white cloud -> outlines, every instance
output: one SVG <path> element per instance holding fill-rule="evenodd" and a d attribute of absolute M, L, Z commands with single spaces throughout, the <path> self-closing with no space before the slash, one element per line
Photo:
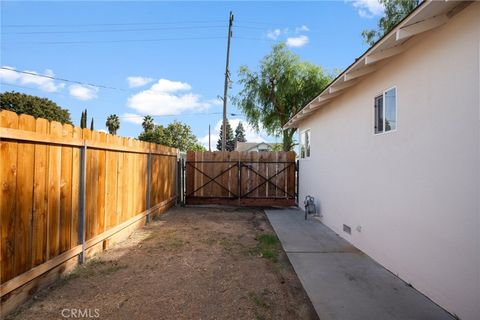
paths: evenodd
<path fill-rule="evenodd" d="M 142 115 L 165 115 L 169 114 L 177 115 L 183 112 L 192 110 L 199 111 L 203 111 L 209 108 L 212 104 L 212 102 L 202 100 L 200 95 L 189 92 L 191 90 L 191 86 L 187 83 L 164 79 L 160 79 L 157 83 L 153 84 L 150 89 L 145 90 L 133 95 L 128 98 L 127 105 Z M 188 91 L 185 93 L 180 93 L 183 91 Z"/>
<path fill-rule="evenodd" d="M 1 66 L 10 70 L 0 69 L 0 81 L 5 83 L 21 85 L 26 85 L 33 86 L 43 91 L 48 92 L 56 92 L 61 90 L 66 85 L 63 83 L 58 83 L 53 79 L 44 77 L 34 76 L 37 75 L 44 75 L 48 76 L 53 77 L 54 75 L 53 71 L 47 68 L 44 73 L 39 73 L 35 71 L 28 70 L 24 70 L 24 71 L 32 74 L 21 73 L 13 71 L 15 68 L 7 66 Z"/>
<path fill-rule="evenodd" d="M 77 84 L 74 84 L 69 86 L 69 92 L 71 96 L 80 100 L 89 100 L 93 99 L 98 97 L 97 96 L 98 88 L 89 86 L 85 86 Z"/>
<path fill-rule="evenodd" d="M 127 81 L 130 88 L 139 87 L 146 85 L 155 80 L 152 78 L 137 76 L 132 76 L 127 78 Z"/>
<path fill-rule="evenodd" d="M 124 113 L 120 116 L 121 120 L 122 121 L 129 122 L 134 124 L 141 125 L 143 121 L 143 116 L 137 114 L 131 113 Z"/>
<path fill-rule="evenodd" d="M 300 47 L 308 43 L 309 39 L 306 35 L 298 35 L 302 33 L 308 32 L 311 30 L 305 25 L 301 25 L 291 30 L 288 28 L 281 29 L 279 28 L 273 30 L 269 30 L 266 35 L 268 39 L 276 40 L 280 38 L 286 38 L 285 42 L 286 42 L 287 46 L 292 47 Z"/>
<path fill-rule="evenodd" d="M 311 30 L 305 25 L 303 25 L 301 26 L 296 28 L 295 31 L 297 33 L 303 32 L 307 32 Z"/>
<path fill-rule="evenodd" d="M 267 37 L 273 40 L 276 40 L 282 33 L 283 32 L 279 29 L 274 29 L 276 30 L 271 30 L 267 32 Z"/>
<path fill-rule="evenodd" d="M 151 89 L 158 92 L 163 92 L 168 93 L 172 92 L 190 90 L 191 86 L 187 83 L 180 82 L 176 81 L 172 81 L 165 79 L 160 79 L 157 83 L 152 86 Z"/>
<path fill-rule="evenodd" d="M 380 0 L 352 0 L 352 5 L 356 8 L 359 15 L 364 18 L 372 18 L 374 17 L 383 15 L 384 11 L 384 7 L 383 6 L 379 1 Z"/>
<path fill-rule="evenodd" d="M 242 122 L 243 126 L 245 130 L 245 135 L 247 142 L 263 142 L 267 141 L 267 134 L 262 130 L 257 133 L 252 127 L 252 126 L 243 120 L 238 118 L 228 119 L 233 131 L 237 128 L 239 122 Z M 223 121 L 219 120 L 216 124 L 211 133 L 211 146 L 212 150 L 216 150 L 216 145 L 219 137 L 221 125 L 222 125 Z M 199 138 L 200 143 L 208 149 L 208 142 L 209 138 L 208 134 Z"/>
<path fill-rule="evenodd" d="M 295 37 L 291 37 L 287 38 L 286 43 L 287 46 L 292 47 L 301 47 L 305 45 L 309 42 L 309 40 L 308 36 L 302 35 Z"/>

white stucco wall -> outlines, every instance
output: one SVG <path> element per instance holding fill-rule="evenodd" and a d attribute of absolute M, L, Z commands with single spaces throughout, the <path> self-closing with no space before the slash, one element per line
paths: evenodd
<path fill-rule="evenodd" d="M 474 3 L 454 17 L 449 23 L 420 37 L 412 48 L 387 62 L 382 69 L 371 75 L 302 122 L 298 130 L 311 129 L 312 157 L 300 162 L 300 200 L 310 193 L 319 200 L 324 223 L 346 239 L 450 312 L 464 319 L 480 319 L 480 114 L 479 110 L 480 36 L 480 3 Z M 379 135 L 373 135 L 373 98 L 380 92 L 393 86 L 397 86 L 397 131 Z M 348 235 L 342 229 L 343 223 L 351 226 L 352 234 Z"/>

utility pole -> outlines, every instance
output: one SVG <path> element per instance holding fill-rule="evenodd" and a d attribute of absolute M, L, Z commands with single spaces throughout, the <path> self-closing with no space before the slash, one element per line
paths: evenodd
<path fill-rule="evenodd" d="M 232 29 L 233 21 L 234 17 L 232 12 L 230 10 L 229 19 L 228 39 L 227 48 L 226 64 L 225 77 L 224 91 L 223 108 L 223 114 L 222 147 L 222 151 L 226 151 L 226 145 L 227 127 L 226 122 L 227 124 L 227 95 L 228 87 L 230 80 L 229 64 L 230 48 L 230 43 L 232 35 Z"/>

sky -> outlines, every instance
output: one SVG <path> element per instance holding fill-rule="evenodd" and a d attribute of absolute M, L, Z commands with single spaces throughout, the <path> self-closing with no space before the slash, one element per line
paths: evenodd
<path fill-rule="evenodd" d="M 237 82 L 239 67 L 244 65 L 256 71 L 260 61 L 276 43 L 283 42 L 302 59 L 322 66 L 327 73 L 345 69 L 368 48 L 362 41 L 361 30 L 374 28 L 383 11 L 377 0 L 355 0 L 351 1 L 279 2 L 270 1 L 262 2 L 248 1 L 228 2 L 166 2 L 58 1 L 47 2 L 1 1 L 0 66 L 7 69 L 0 69 L 0 92 L 15 91 L 48 98 L 70 111 L 74 124 L 78 126 L 82 110 L 87 109 L 89 118 L 93 117 L 96 130 L 105 130 L 105 120 L 111 113 L 120 116 L 121 125 L 118 135 L 136 137 L 142 130 L 141 124 L 143 115 L 153 115 L 156 123 L 165 125 L 175 120 L 184 122 L 191 126 L 194 133 L 204 145 L 208 145 L 208 125 L 212 126 L 212 149 L 215 148 L 222 117 L 222 99 L 223 93 L 229 11 L 234 13 L 233 36 L 231 43 L 230 68 L 232 83 L 229 96 L 235 96 L 241 88 Z M 247 141 L 282 141 L 263 132 L 255 132 L 246 122 L 241 112 L 228 101 L 228 117 L 233 128 L 241 121 L 245 123 Z M 62 81 L 15 72 L 11 69 L 50 76 L 71 81 Z"/>

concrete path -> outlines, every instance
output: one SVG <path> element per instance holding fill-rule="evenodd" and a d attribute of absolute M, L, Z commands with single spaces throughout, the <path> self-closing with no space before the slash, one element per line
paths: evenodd
<path fill-rule="evenodd" d="M 305 222 L 303 212 L 295 209 L 265 210 L 269 220 L 276 232 L 294 268 L 321 320 L 339 319 L 344 320 L 362 319 L 377 320 L 397 319 L 402 320 L 429 320 L 454 319 L 451 315 L 420 293 L 377 263 L 336 234 L 330 229 L 316 220 L 311 218 Z"/>

